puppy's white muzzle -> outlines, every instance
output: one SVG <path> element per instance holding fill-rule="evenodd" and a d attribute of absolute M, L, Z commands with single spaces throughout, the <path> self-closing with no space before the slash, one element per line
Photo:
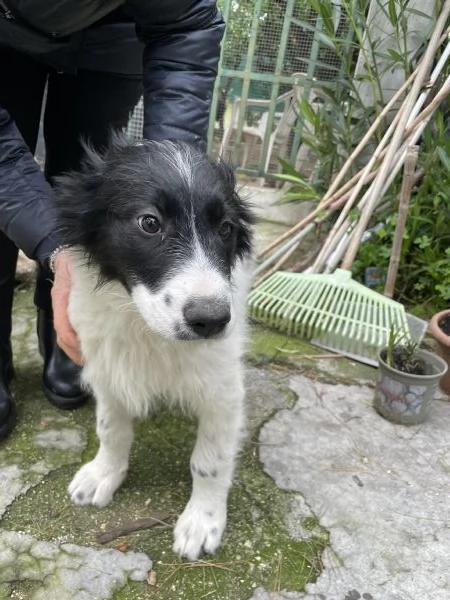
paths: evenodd
<path fill-rule="evenodd" d="M 153 291 L 143 284 L 137 284 L 132 290 L 132 298 L 138 310 L 151 330 L 168 339 L 187 340 L 212 339 L 226 336 L 234 321 L 230 281 L 221 273 L 213 269 L 202 269 L 191 267 L 168 278 L 167 282 L 158 291 Z"/>

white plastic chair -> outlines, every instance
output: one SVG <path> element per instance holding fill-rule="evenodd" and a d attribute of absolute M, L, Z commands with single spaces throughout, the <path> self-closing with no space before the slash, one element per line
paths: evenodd
<path fill-rule="evenodd" d="M 271 105 L 271 100 L 248 99 L 245 103 L 239 98 L 234 101 L 229 123 L 224 132 L 220 149 L 220 156 L 229 157 L 231 143 L 235 138 L 241 109 L 245 111 L 250 107 L 267 108 L 262 114 L 257 124 L 253 126 L 244 121 L 240 141 L 243 145 L 243 153 L 240 167 L 246 168 L 249 157 L 258 143 L 262 144 L 265 137 L 268 121 L 268 111 Z M 275 125 L 270 135 L 267 154 L 264 166 L 265 174 L 269 171 L 270 164 L 274 156 L 285 158 L 288 152 L 290 135 L 298 117 L 298 101 L 304 94 L 304 87 L 296 83 L 291 90 L 279 96 L 275 101 L 277 109 L 274 121 Z M 293 78 L 306 77 L 301 73 L 294 73 Z M 312 98 L 315 92 L 311 87 L 308 97 Z M 280 104 L 282 108 L 279 110 Z"/>

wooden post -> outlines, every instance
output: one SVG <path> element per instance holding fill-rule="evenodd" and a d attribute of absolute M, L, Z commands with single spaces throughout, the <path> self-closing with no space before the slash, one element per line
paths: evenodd
<path fill-rule="evenodd" d="M 396 226 L 394 234 L 393 244 L 384 291 L 384 295 L 389 298 L 393 297 L 394 288 L 400 262 L 403 234 L 405 228 L 409 206 L 412 189 L 415 180 L 414 176 L 418 158 L 419 147 L 415 145 L 408 150 L 405 160 L 404 171 Z"/>

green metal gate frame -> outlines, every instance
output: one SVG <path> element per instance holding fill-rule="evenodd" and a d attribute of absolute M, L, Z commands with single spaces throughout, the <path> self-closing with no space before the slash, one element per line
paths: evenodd
<path fill-rule="evenodd" d="M 265 160 L 268 150 L 270 138 L 275 118 L 276 102 L 281 84 L 294 84 L 294 77 L 281 74 L 291 24 L 301 25 L 301 22 L 292 16 L 297 0 L 287 0 L 285 16 L 281 35 L 275 69 L 273 73 L 259 73 L 252 70 L 263 0 L 256 0 L 253 15 L 244 69 L 230 69 L 223 67 L 223 50 L 227 43 L 227 30 L 222 43 L 222 52 L 215 84 L 208 131 L 208 152 L 212 153 L 216 117 L 220 93 L 220 82 L 223 77 L 233 77 L 241 79 L 243 83 L 240 98 L 243 107 L 247 103 L 251 81 L 267 82 L 272 84 L 266 131 L 263 140 L 257 174 L 261 176 L 267 175 L 264 171 Z M 319 39 L 323 26 L 322 18 L 318 15 L 316 23 L 314 36 L 306 73 L 305 94 L 312 83 L 320 45 Z M 289 159 L 294 163 L 300 145 L 302 124 L 299 119 L 295 128 L 294 137 Z M 245 111 L 240 111 L 235 138 L 236 143 L 240 141 L 245 118 Z M 232 0 L 224 0 L 223 7 L 223 15 L 225 22 L 229 22 Z M 242 173 L 255 175 L 255 170 L 239 169 Z"/>

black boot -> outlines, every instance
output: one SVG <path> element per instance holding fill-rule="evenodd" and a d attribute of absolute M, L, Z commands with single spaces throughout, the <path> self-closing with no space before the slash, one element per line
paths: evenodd
<path fill-rule="evenodd" d="M 53 325 L 53 320 L 44 310 L 39 309 L 37 319 L 37 329 L 40 353 L 44 360 L 43 379 L 43 390 L 46 397 L 52 404 L 61 409 L 74 409 L 84 404 L 90 396 L 80 385 L 80 376 L 81 368 L 74 363 L 59 347 L 56 342 L 56 335 Z"/>
<path fill-rule="evenodd" d="M 10 390 L 10 384 L 13 374 L 13 369 L 11 345 L 10 339 L 12 324 L 12 309 L 14 289 L 14 280 L 18 250 L 16 246 L 0 231 L 0 354 L 0 440 L 9 435 L 14 426 L 16 419 L 16 408 Z"/>
<path fill-rule="evenodd" d="M 13 373 L 11 346 L 9 342 L 0 340 L 0 441 L 8 436 L 15 424 L 16 420 L 16 408 L 10 390 L 10 384 Z"/>

